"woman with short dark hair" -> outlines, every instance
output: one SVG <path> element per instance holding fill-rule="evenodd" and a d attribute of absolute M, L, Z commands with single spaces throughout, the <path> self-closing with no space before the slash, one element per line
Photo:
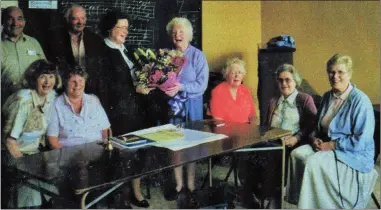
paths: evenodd
<path fill-rule="evenodd" d="M 24 74 L 27 89 L 23 89 L 11 95 L 6 101 L 2 108 L 3 119 L 5 123 L 3 133 L 3 137 L 8 151 L 3 153 L 5 158 L 20 158 L 26 155 L 30 155 L 40 152 L 45 146 L 45 136 L 47 127 L 51 113 L 51 105 L 56 97 L 56 93 L 54 89 L 61 87 L 61 80 L 56 65 L 46 60 L 42 59 L 36 61 L 31 64 Z M 21 208 L 40 207 L 41 203 L 41 197 L 39 192 L 22 184 L 18 183 L 13 185 L 12 179 L 8 184 L 7 180 L 4 184 L 10 186 L 10 192 L 3 191 L 9 193 L 13 196 L 12 191 L 17 188 L 17 198 L 8 201 L 18 200 L 16 206 L 12 206 L 13 202 L 10 202 L 11 208 Z M 53 188 L 39 181 L 31 179 L 30 181 L 37 183 L 44 187 Z"/>

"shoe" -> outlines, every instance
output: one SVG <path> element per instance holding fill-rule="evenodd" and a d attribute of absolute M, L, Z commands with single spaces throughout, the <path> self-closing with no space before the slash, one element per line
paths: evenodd
<path fill-rule="evenodd" d="M 135 196 L 131 196 L 131 198 L 130 202 L 134 205 L 139 207 L 148 208 L 150 205 L 148 201 L 144 199 L 140 201 L 136 199 L 136 197 Z"/>
<path fill-rule="evenodd" d="M 196 192 L 195 190 L 191 192 L 189 192 L 188 199 L 188 206 L 186 206 L 190 209 L 199 209 L 200 207 L 200 205 L 197 199 Z"/>
<path fill-rule="evenodd" d="M 173 201 L 178 199 L 179 195 L 182 190 L 181 189 L 179 193 L 176 189 L 177 188 L 173 188 L 169 190 L 168 188 L 165 194 L 164 192 L 164 196 L 167 201 Z"/>

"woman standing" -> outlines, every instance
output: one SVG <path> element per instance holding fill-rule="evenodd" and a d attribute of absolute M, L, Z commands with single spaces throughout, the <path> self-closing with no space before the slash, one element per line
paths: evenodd
<path fill-rule="evenodd" d="M 203 119 L 203 95 L 207 87 L 209 72 L 208 65 L 205 56 L 202 51 L 201 51 L 190 44 L 193 38 L 193 29 L 189 19 L 176 17 L 169 22 L 166 27 L 166 31 L 171 38 L 175 49 L 181 52 L 183 52 L 187 59 L 179 75 L 179 81 L 172 87 L 166 90 L 165 93 L 173 99 L 168 100 L 171 105 L 176 103 L 183 108 L 178 115 L 173 116 L 171 120 L 172 123 L 177 123 L 186 121 L 201 120 Z M 191 163 L 187 165 L 187 188 L 190 193 L 189 208 L 198 207 L 198 203 L 194 198 L 195 182 L 194 184 L 195 176 L 195 163 Z M 180 166 L 175 168 L 176 190 L 178 194 L 183 188 L 183 178 L 182 173 L 184 167 Z"/>
<path fill-rule="evenodd" d="M 61 80 L 56 65 L 46 60 L 41 59 L 33 62 L 24 74 L 28 89 L 23 89 L 11 95 L 6 101 L 2 108 L 2 112 L 5 123 L 3 134 L 6 146 L 8 150 L 5 155 L 9 158 L 20 158 L 26 155 L 31 155 L 37 153 L 45 147 L 45 135 L 51 112 L 51 106 L 56 96 L 54 89 L 61 87 Z M 18 186 L 17 203 L 13 208 L 34 207 L 39 207 L 41 204 L 41 197 L 39 192 L 26 186 Z M 42 182 L 40 184 L 45 186 Z"/>
<path fill-rule="evenodd" d="M 291 175 L 289 185 L 293 185 L 287 196 L 290 203 L 298 203 L 298 208 L 322 208 L 326 209 L 349 208 L 365 208 L 377 178 L 377 173 L 374 169 L 374 142 L 373 137 L 375 124 L 374 115 L 371 102 L 367 96 L 353 84 L 350 81 L 353 72 L 352 65 L 352 60 L 348 55 L 334 54 L 327 63 L 327 74 L 332 89 L 323 95 L 321 106 L 318 113 L 319 119 L 316 129 L 312 135 L 311 144 L 299 147 L 291 153 L 290 171 Z"/>
<path fill-rule="evenodd" d="M 100 99 L 105 108 L 113 129 L 113 132 L 115 136 L 131 132 L 145 128 L 145 112 L 143 100 L 136 92 L 147 93 L 153 89 L 142 90 L 136 89 L 133 82 L 134 72 L 133 73 L 134 65 L 130 56 L 133 51 L 126 49 L 124 44 L 128 35 L 129 23 L 128 16 L 118 11 L 110 11 L 105 16 L 101 24 L 101 30 L 106 46 L 106 52 L 105 56 L 108 60 L 108 71 L 103 72 L 102 85 L 103 83 L 105 88 L 101 94 Z M 144 197 L 141 192 L 140 183 L 140 177 L 132 181 L 134 192 L 134 196 L 131 200 L 132 203 L 140 207 L 149 207 L 149 203 Z"/>

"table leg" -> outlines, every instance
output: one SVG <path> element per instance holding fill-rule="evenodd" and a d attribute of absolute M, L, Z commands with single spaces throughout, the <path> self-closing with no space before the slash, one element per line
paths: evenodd
<path fill-rule="evenodd" d="M 281 207 L 283 210 L 284 198 L 284 185 L 285 167 L 288 167 L 286 166 L 285 165 L 285 156 L 286 150 L 284 141 L 282 141 L 282 173 L 281 180 L 282 178 L 281 185 Z"/>
<path fill-rule="evenodd" d="M 82 196 L 81 203 L 81 208 L 83 209 L 87 209 L 98 202 L 98 201 L 102 199 L 112 192 L 118 188 L 125 183 L 123 182 L 121 183 L 119 183 L 114 186 L 96 198 L 88 204 L 86 206 L 86 204 L 85 200 L 87 196 L 90 191 L 85 192 Z"/>
<path fill-rule="evenodd" d="M 209 158 L 209 187 L 212 187 L 212 160 L 213 159 Z"/>

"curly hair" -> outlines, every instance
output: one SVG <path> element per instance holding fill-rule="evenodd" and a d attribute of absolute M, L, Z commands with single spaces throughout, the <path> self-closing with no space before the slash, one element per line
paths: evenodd
<path fill-rule="evenodd" d="M 302 78 L 301 77 L 294 66 L 290 64 L 283 64 L 279 66 L 278 66 L 275 72 L 276 78 L 277 79 L 278 79 L 280 74 L 284 72 L 288 72 L 292 75 L 294 80 L 296 84 L 296 87 L 298 87 L 300 86 L 302 82 Z"/>
<path fill-rule="evenodd" d="M 186 35 L 187 35 L 188 40 L 190 43 L 193 39 L 193 28 L 191 23 L 187 18 L 181 17 L 174 17 L 166 26 L 167 35 L 172 36 L 173 25 L 178 24 L 184 26 Z"/>
<path fill-rule="evenodd" d="M 230 68 L 233 64 L 237 64 L 241 66 L 242 68 L 242 72 L 245 76 L 246 74 L 246 65 L 245 61 L 242 60 L 237 57 L 233 57 L 235 58 L 229 58 L 226 62 L 223 69 L 222 70 L 223 77 L 226 79 L 228 74 L 229 74 Z"/>
<path fill-rule="evenodd" d="M 68 82 L 72 76 L 77 75 L 78 75 L 84 78 L 85 80 L 86 81 L 88 77 L 88 73 L 85 71 L 84 67 L 80 66 L 81 65 L 77 65 L 73 67 L 70 67 L 66 72 L 65 70 L 62 77 L 63 85 L 66 89 Z"/>
<path fill-rule="evenodd" d="M 54 89 L 58 89 L 62 87 L 62 81 L 58 71 L 57 66 L 53 63 L 47 60 L 43 59 L 39 59 L 39 60 L 34 61 L 27 69 L 24 73 L 24 86 L 31 89 L 36 89 L 37 87 L 37 82 L 39 77 L 43 74 L 54 74 L 55 78 L 56 79 Z"/>

